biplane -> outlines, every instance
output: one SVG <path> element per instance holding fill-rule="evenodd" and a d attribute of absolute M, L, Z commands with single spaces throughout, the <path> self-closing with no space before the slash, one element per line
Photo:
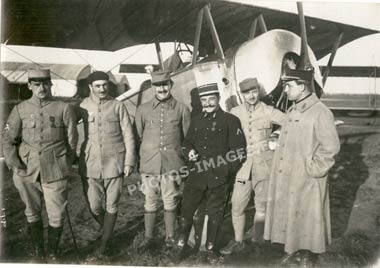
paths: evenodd
<path fill-rule="evenodd" d="M 173 95 L 192 108 L 195 113 L 200 109 L 194 88 L 203 83 L 218 82 L 222 99 L 222 106 L 228 110 L 242 101 L 237 85 L 240 81 L 249 76 L 257 77 L 267 93 L 266 101 L 286 109 L 279 80 L 284 63 L 309 65 L 315 71 L 315 91 L 321 95 L 333 62 L 336 51 L 339 47 L 356 39 L 377 32 L 373 30 L 312 17 L 304 16 L 301 3 L 298 4 L 299 15 L 262 7 L 236 1 L 200 0 L 124 0 L 102 1 L 80 1 L 76 0 L 60 1 L 35 0 L 27 1 L 13 1 L 7 0 L 2 2 L 4 8 L 2 43 L 6 44 L 114 51 L 122 48 L 139 44 L 155 43 L 159 62 L 158 68 L 171 70 L 174 83 Z M 148 84 L 119 96 L 134 113 L 135 107 L 151 98 L 153 94 Z M 176 50 L 171 58 L 164 62 L 161 55 L 160 42 L 177 42 Z M 330 59 L 322 74 L 317 64 L 317 60 L 331 53 Z M 192 60 L 188 63 L 182 62 L 178 53 L 189 53 Z M 128 71 L 131 66 L 121 65 L 120 72 Z"/>

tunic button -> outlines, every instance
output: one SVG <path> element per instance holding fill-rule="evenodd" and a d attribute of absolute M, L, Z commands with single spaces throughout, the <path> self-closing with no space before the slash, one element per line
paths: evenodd
<path fill-rule="evenodd" d="M 215 180 L 219 179 L 216 175 Z"/>
<path fill-rule="evenodd" d="M 283 133 L 287 134 L 289 132 L 286 131 Z"/>
<path fill-rule="evenodd" d="M 163 119 L 162 119 L 159 121 L 163 122 Z"/>
<path fill-rule="evenodd" d="M 282 173 L 282 170 L 279 170 L 279 173 Z"/>
<path fill-rule="evenodd" d="M 43 140 L 43 136 L 40 136 L 40 139 Z"/>
<path fill-rule="evenodd" d="M 40 131 L 41 132 L 44 130 L 41 128 Z"/>
<path fill-rule="evenodd" d="M 40 155 L 41 155 L 42 152 L 37 153 Z"/>
<path fill-rule="evenodd" d="M 166 150 L 168 148 L 165 147 L 162 149 Z"/>
<path fill-rule="evenodd" d="M 283 160 L 283 157 L 281 157 L 280 160 Z"/>
<path fill-rule="evenodd" d="M 102 147 L 102 144 L 100 142 L 100 147 Z"/>
<path fill-rule="evenodd" d="M 207 149 L 207 147 L 205 146 L 202 148 Z"/>
<path fill-rule="evenodd" d="M 207 140 L 207 137 L 204 137 L 205 140 Z"/>

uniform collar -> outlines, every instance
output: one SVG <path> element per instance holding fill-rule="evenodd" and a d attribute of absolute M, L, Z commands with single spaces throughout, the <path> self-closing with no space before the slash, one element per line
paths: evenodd
<path fill-rule="evenodd" d="M 170 98 L 166 100 L 162 101 L 158 100 L 155 96 L 152 103 L 153 110 L 154 109 L 160 104 L 162 104 L 166 106 L 166 104 L 170 106 L 173 110 L 177 102 L 172 95 L 171 97 L 170 95 Z"/>
<path fill-rule="evenodd" d="M 302 100 L 298 102 L 293 105 L 293 109 L 295 109 L 301 112 L 302 113 L 310 108 L 315 104 L 320 101 L 318 97 L 314 94 L 311 94 L 309 97 L 305 98 Z"/>
<path fill-rule="evenodd" d="M 211 113 L 203 112 L 204 119 L 205 118 L 215 118 L 220 117 L 220 116 L 223 112 L 223 111 L 219 105 L 217 109 L 217 110 Z"/>
<path fill-rule="evenodd" d="M 255 105 L 251 105 L 247 103 L 245 103 L 245 107 L 247 111 L 253 110 L 252 111 L 259 109 L 261 106 L 261 101 L 260 101 Z"/>
<path fill-rule="evenodd" d="M 103 99 L 100 99 L 93 94 L 91 94 L 90 97 L 91 100 L 96 103 L 99 104 L 109 100 L 113 98 L 108 95 Z"/>
<path fill-rule="evenodd" d="M 30 102 L 35 105 L 41 107 L 42 107 L 50 103 L 51 103 L 52 99 L 51 95 L 50 97 L 45 97 L 47 98 L 41 99 L 39 98 L 34 95 L 32 95 L 31 99 L 30 97 Z"/>

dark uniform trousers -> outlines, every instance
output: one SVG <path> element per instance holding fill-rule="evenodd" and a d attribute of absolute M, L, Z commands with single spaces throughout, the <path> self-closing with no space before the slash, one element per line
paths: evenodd
<path fill-rule="evenodd" d="M 76 118 L 72 107 L 68 104 L 50 99 L 41 100 L 33 96 L 32 98 L 17 105 L 12 111 L 7 121 L 3 137 L 3 147 L 6 163 L 13 171 L 13 181 L 26 207 L 25 214 L 29 223 L 41 221 L 42 197 L 44 198 L 50 226 L 59 227 L 63 225 L 65 209 L 67 202 L 67 177 L 71 171 L 71 160 L 75 152 L 78 136 L 76 128 Z M 26 169 L 21 168 L 22 164 L 26 164 Z"/>
<path fill-rule="evenodd" d="M 221 223 L 228 190 L 236 172 L 241 165 L 245 156 L 246 141 L 238 118 L 218 108 L 216 112 L 208 114 L 203 113 L 193 118 L 190 125 L 188 133 L 183 144 L 184 154 L 187 158 L 189 153 L 193 148 L 197 153 L 199 157 L 197 162 L 188 162 L 189 176 L 185 184 L 181 211 L 182 213 L 183 221 L 190 223 L 193 219 L 194 213 L 201 203 L 205 202 L 210 224 L 216 228 Z M 214 242 L 217 230 L 210 231 L 208 227 L 208 242 Z"/>

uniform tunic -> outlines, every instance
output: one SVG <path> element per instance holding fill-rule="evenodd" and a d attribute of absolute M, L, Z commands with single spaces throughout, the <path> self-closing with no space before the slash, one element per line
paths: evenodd
<path fill-rule="evenodd" d="M 329 170 L 335 163 L 334 156 L 339 152 L 340 144 L 332 113 L 315 95 L 311 96 L 294 105 L 289 109 L 282 128 L 278 147 L 275 152 L 274 159 L 269 182 L 267 212 L 266 214 L 264 238 L 273 242 L 285 244 L 285 252 L 292 253 L 300 249 L 309 250 L 315 253 L 321 253 L 326 251 L 326 246 L 331 240 L 330 214 L 327 175 Z"/>
<path fill-rule="evenodd" d="M 139 106 L 136 112 L 135 119 L 136 128 L 141 142 L 139 151 L 140 155 L 140 172 L 144 174 L 158 175 L 179 170 L 184 164 L 181 152 L 181 144 L 189 127 L 190 121 L 190 111 L 185 105 L 177 101 L 175 98 L 171 97 L 168 101 L 161 102 L 155 98 L 150 101 Z"/>
<path fill-rule="evenodd" d="M 35 182 L 40 174 L 41 183 L 46 183 L 64 179 L 71 171 L 71 163 L 68 163 L 69 154 L 75 154 L 78 137 L 76 126 L 76 118 L 73 109 L 69 104 L 49 99 L 42 99 L 32 96 L 31 98 L 15 106 L 9 116 L 4 134 L 3 147 L 6 162 L 10 167 L 14 169 L 14 177 L 25 182 Z M 20 160 L 28 166 L 26 170 L 14 168 L 18 163 L 20 166 Z M 17 141 L 21 139 L 20 143 Z"/>
<path fill-rule="evenodd" d="M 220 107 L 216 112 L 211 114 L 203 113 L 196 116 L 192 119 L 188 133 L 183 144 L 184 155 L 188 158 L 188 154 L 193 148 L 199 156 L 199 161 L 195 162 L 189 162 L 188 166 L 190 174 L 186 184 L 194 188 L 202 189 L 211 188 L 231 182 L 242 162 L 238 160 L 231 161 L 234 157 L 245 156 L 245 149 L 246 143 L 239 119 L 235 116 L 225 112 Z"/>
<path fill-rule="evenodd" d="M 30 99 L 19 104 L 14 107 L 7 121 L 3 137 L 3 148 L 6 161 L 9 167 L 13 169 L 13 181 L 20 194 L 21 198 L 25 204 L 25 213 L 28 222 L 35 222 L 41 220 L 42 203 L 41 192 L 44 198 L 50 226 L 57 227 L 62 226 L 67 202 L 67 177 L 71 172 L 71 162 L 75 153 L 78 138 L 75 113 L 70 105 L 50 98 L 40 99 L 33 95 Z M 24 162 L 26 169 L 18 169 Z"/>
<path fill-rule="evenodd" d="M 280 111 L 262 102 L 260 102 L 254 106 L 245 103 L 231 109 L 231 113 L 238 117 L 240 120 L 247 143 L 247 159 L 237 173 L 232 198 L 232 213 L 235 217 L 243 215 L 246 207 L 251 197 L 252 190 L 255 190 L 255 200 L 256 214 L 261 213 L 262 216 L 265 212 L 265 204 L 267 196 L 268 183 L 272 161 L 273 151 L 268 148 L 268 138 L 272 132 L 273 124 L 281 125 L 285 115 Z"/>
<path fill-rule="evenodd" d="M 125 106 L 120 102 L 110 97 L 100 100 L 92 95 L 84 99 L 80 106 L 80 113 L 83 120 L 84 134 L 84 141 L 81 148 L 79 171 L 83 177 L 98 178 L 106 179 L 118 177 L 124 173 L 124 168 L 126 165 L 135 166 L 135 145 L 132 126 L 130 121 L 128 112 Z"/>
<path fill-rule="evenodd" d="M 135 123 L 138 135 L 141 141 L 140 148 L 140 169 L 145 197 L 145 202 L 144 206 L 145 210 L 150 212 L 157 211 L 161 197 L 162 198 L 165 210 L 170 211 L 175 210 L 178 202 L 180 180 L 179 173 L 181 168 L 185 167 L 181 150 L 181 144 L 187 132 L 190 122 L 190 110 L 184 105 L 171 96 L 168 100 L 160 101 L 156 98 L 138 107 L 135 117 Z"/>
<path fill-rule="evenodd" d="M 240 119 L 247 143 L 247 159 L 239 170 L 236 176 L 238 180 L 243 180 L 245 181 L 250 179 L 259 181 L 267 179 L 269 178 L 260 176 L 261 172 L 259 170 L 262 165 L 268 163 L 270 167 L 273 153 L 268 146 L 268 139 L 272 131 L 273 124 L 281 125 L 285 114 L 271 106 L 267 105 L 261 101 L 254 108 L 246 104 L 242 104 L 231 109 L 231 113 Z M 258 175 L 251 178 L 251 172 Z"/>
<path fill-rule="evenodd" d="M 185 184 L 184 193 L 182 204 L 182 216 L 188 220 L 192 220 L 194 214 L 200 203 L 205 200 L 208 214 L 212 222 L 219 224 L 222 218 L 225 200 L 227 196 L 227 191 L 228 185 L 233 179 L 245 156 L 246 141 L 238 118 L 231 114 L 224 112 L 220 107 L 215 113 L 203 113 L 194 117 L 191 122 L 188 133 L 183 144 L 184 154 L 187 158 L 189 153 L 193 148 L 197 153 L 200 159 L 196 162 L 188 162 L 189 176 Z"/>

